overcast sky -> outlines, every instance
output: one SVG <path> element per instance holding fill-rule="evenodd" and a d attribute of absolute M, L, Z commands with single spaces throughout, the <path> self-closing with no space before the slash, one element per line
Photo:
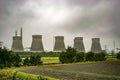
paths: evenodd
<path fill-rule="evenodd" d="M 30 47 L 31 45 L 32 39 L 32 35 L 34 35 L 38 34 L 43 35 L 43 39 L 44 49 L 50 52 L 53 48 L 54 38 L 54 36 L 64 36 L 65 40 L 65 43 L 66 47 L 69 46 L 73 46 L 73 41 L 74 37 L 84 37 L 84 42 L 86 50 L 87 51 L 89 51 L 91 46 L 91 38 L 92 38 L 96 37 L 101 38 L 101 45 L 103 50 L 105 45 L 110 49 L 114 48 L 113 47 L 113 40 L 117 41 L 116 42 L 116 47 L 120 48 L 120 0 L 0 0 L 0 41 L 3 41 L 5 46 L 11 49 L 12 39 L 14 35 L 15 30 L 18 30 L 18 34 L 21 27 L 23 27 L 23 43 L 24 47 Z"/>

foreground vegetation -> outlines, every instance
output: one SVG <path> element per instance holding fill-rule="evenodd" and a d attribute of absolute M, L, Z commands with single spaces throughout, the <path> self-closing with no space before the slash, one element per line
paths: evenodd
<path fill-rule="evenodd" d="M 44 76 L 36 75 L 30 74 L 23 72 L 18 71 L 10 69 L 5 70 L 4 68 L 4 70 L 0 70 L 0 80 L 57 80 L 57 79 Z"/>
<path fill-rule="evenodd" d="M 100 53 L 87 52 L 89 53 L 78 52 L 74 49 L 70 47 L 67 48 L 65 52 L 57 53 L 56 52 L 54 56 L 54 57 L 48 56 L 48 57 L 44 56 L 44 57 L 38 54 L 33 54 L 28 56 L 24 58 L 20 58 L 22 57 L 18 55 L 20 54 L 13 54 L 13 52 L 6 49 L 0 49 L 0 68 L 4 70 L 0 70 L 0 80 L 51 80 L 49 79 L 54 80 L 53 78 L 43 77 L 46 76 L 49 76 L 62 79 L 78 79 L 76 80 L 86 79 L 88 80 L 89 78 L 92 80 L 94 79 L 98 80 L 102 79 L 103 80 L 109 79 L 110 80 L 120 80 L 120 72 L 117 71 L 120 71 L 119 66 L 120 68 L 120 61 L 116 59 L 120 59 L 120 51 L 115 57 L 109 56 L 102 52 Z M 14 70 L 8 70 L 7 68 L 14 67 L 14 66 L 17 67 L 24 66 L 22 67 L 26 66 L 27 68 L 21 70 L 22 72 Z M 59 64 L 54 65 L 50 66 L 52 65 L 47 66 L 43 64 L 47 64 L 55 64 L 53 63 L 59 63 Z M 39 66 L 41 67 L 36 67 L 29 69 L 28 66 Z M 50 54 L 54 54 L 54 53 L 51 52 Z M 48 53 L 44 53 L 46 54 L 48 55 Z M 65 64 L 61 64 L 60 63 L 64 63 Z M 4 68 L 6 68 L 6 69 L 7 70 L 3 69 Z M 41 75 L 45 75 L 43 76 L 39 76 Z M 58 56 L 56 57 L 55 57 L 56 55 Z M 73 64 L 68 64 L 71 63 Z M 31 74 L 26 74 L 29 73 Z M 35 74 L 37 75 L 32 75 Z M 58 55 L 59 54 L 59 57 Z M 101 62 L 102 61 L 104 62 Z M 24 73 L 25 72 L 27 73 Z"/>

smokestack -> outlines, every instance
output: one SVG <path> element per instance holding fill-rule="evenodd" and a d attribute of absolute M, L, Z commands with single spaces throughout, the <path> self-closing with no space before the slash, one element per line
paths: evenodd
<path fill-rule="evenodd" d="M 15 32 L 15 36 L 17 36 L 17 29 Z"/>
<path fill-rule="evenodd" d="M 31 51 L 44 51 L 42 40 L 42 35 L 34 35 L 33 34 L 32 39 Z"/>
<path fill-rule="evenodd" d="M 22 37 L 23 37 L 23 33 L 22 28 L 21 26 L 20 35 Z"/>
<path fill-rule="evenodd" d="M 75 37 L 74 42 L 74 49 L 75 49 L 79 52 L 85 52 L 85 50 L 83 42 L 83 37 Z"/>
<path fill-rule="evenodd" d="M 22 51 L 23 51 L 23 47 L 22 40 L 21 36 L 13 36 L 13 39 L 12 46 L 11 50 L 15 51 L 19 51 L 17 52 Z"/>
<path fill-rule="evenodd" d="M 52 50 L 60 52 L 62 51 L 66 51 L 65 50 L 64 37 L 65 36 L 55 36 L 55 40 L 54 49 Z"/>
<path fill-rule="evenodd" d="M 100 42 L 100 38 L 92 38 L 92 42 L 91 51 L 95 53 L 103 52 L 102 51 Z"/>

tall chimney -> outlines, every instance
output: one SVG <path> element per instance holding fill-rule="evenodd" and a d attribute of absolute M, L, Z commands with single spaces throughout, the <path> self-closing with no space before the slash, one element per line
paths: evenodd
<path fill-rule="evenodd" d="M 74 49 L 75 49 L 79 52 L 85 52 L 85 50 L 83 41 L 83 37 L 75 37 L 74 42 Z"/>
<path fill-rule="evenodd" d="M 23 37 L 23 33 L 22 28 L 21 26 L 20 35 L 22 37 Z"/>
<path fill-rule="evenodd" d="M 15 36 L 17 36 L 17 29 L 15 32 Z"/>

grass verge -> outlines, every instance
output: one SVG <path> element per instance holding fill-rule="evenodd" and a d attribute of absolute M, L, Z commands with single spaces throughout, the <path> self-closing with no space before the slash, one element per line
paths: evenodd
<path fill-rule="evenodd" d="M 9 69 L 2 69 L 4 70 L 0 70 L 0 80 L 59 80 L 57 79 L 45 76 L 36 75 L 32 74 L 30 74 L 23 72 L 18 71 Z"/>

